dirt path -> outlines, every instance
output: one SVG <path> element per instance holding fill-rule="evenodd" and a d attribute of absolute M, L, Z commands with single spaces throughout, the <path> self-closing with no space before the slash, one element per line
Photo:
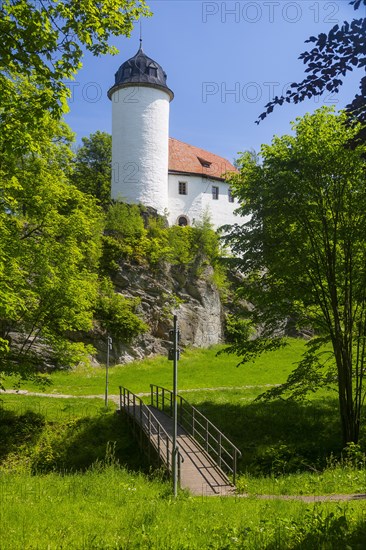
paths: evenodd
<path fill-rule="evenodd" d="M 37 392 L 33 392 L 26 390 L 0 390 L 0 394 L 7 394 L 24 395 L 40 397 L 63 398 L 63 399 L 74 398 L 93 399 L 98 398 L 103 399 L 105 398 L 104 394 L 88 395 L 74 395 L 55 393 Z M 203 391 L 207 392 L 214 391 L 242 390 L 269 387 L 275 387 L 279 385 L 263 384 L 265 385 L 228 386 L 197 388 L 179 390 L 179 393 L 195 393 Z M 119 402 L 119 395 L 112 394 L 107 397 L 118 404 Z M 142 397 L 146 397 L 150 396 L 150 392 L 142 392 L 140 393 L 136 393 L 137 396 Z"/>
<path fill-rule="evenodd" d="M 252 498 L 264 500 L 294 500 L 308 503 L 321 502 L 344 501 L 342 502 L 353 501 L 366 500 L 366 493 L 355 493 L 353 494 L 341 494 L 319 495 L 273 495 L 251 494 L 238 494 L 229 497 L 239 499 L 248 498 Z M 30 392 L 26 390 L 0 390 L 0 394 L 26 395 L 29 396 L 68 399 L 73 399 L 77 398 L 88 399 L 103 399 L 106 397 L 100 394 L 94 395 L 83 395 L 81 396 L 65 394 L 37 392 Z M 203 391 L 214 391 L 234 389 L 250 389 L 264 386 L 239 386 L 237 387 L 228 387 L 206 388 L 180 390 L 180 393 L 196 392 Z M 119 395 L 110 394 L 108 399 L 119 405 Z M 136 394 L 141 397 L 150 396 L 149 392 Z M 265 385 L 269 387 L 270 385 Z"/>
<path fill-rule="evenodd" d="M 75 395 L 55 393 L 36 392 L 32 392 L 25 390 L 0 390 L 0 395 L 3 394 L 7 395 L 11 394 L 16 395 L 24 395 L 34 397 L 42 397 L 64 399 L 105 399 L 105 395 L 98 394 L 96 395 Z M 108 395 L 108 399 L 113 401 L 119 405 L 119 395 Z M 145 395 L 150 395 L 149 393 Z"/>
<path fill-rule="evenodd" d="M 264 500 L 284 500 L 288 501 L 292 500 L 301 501 L 307 503 L 320 502 L 345 501 L 353 501 L 366 500 L 366 493 L 357 493 L 355 494 L 341 494 L 319 495 L 282 495 L 248 494 L 237 494 L 233 497 L 238 499 L 245 498 L 252 498 Z"/>

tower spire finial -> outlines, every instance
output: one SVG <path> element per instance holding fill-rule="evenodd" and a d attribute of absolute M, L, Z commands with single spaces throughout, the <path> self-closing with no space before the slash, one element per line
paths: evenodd
<path fill-rule="evenodd" d="M 140 40 L 139 38 L 140 44 L 140 49 L 142 49 L 142 22 L 140 19 Z"/>

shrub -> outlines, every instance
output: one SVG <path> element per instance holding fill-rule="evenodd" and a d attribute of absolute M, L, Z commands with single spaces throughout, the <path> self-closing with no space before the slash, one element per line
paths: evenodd
<path fill-rule="evenodd" d="M 104 240 L 104 246 L 114 251 L 115 259 L 127 259 L 141 260 L 146 257 L 148 244 L 147 235 L 147 231 L 144 225 L 144 221 L 138 206 L 117 202 L 109 210 L 107 214 L 105 230 L 107 236 Z M 112 244 L 113 240 L 119 244 Z"/>
<path fill-rule="evenodd" d="M 225 329 L 226 341 L 229 343 L 237 343 L 242 342 L 249 339 L 253 332 L 253 328 L 249 319 L 239 318 L 229 313 L 226 317 L 226 324 Z"/>
<path fill-rule="evenodd" d="M 137 335 L 146 331 L 148 327 L 135 313 L 136 309 L 140 302 L 139 299 L 129 299 L 115 292 L 111 281 L 107 279 L 103 279 L 101 283 L 101 289 L 95 314 L 102 328 L 108 332 L 111 336 L 123 341 L 128 342 Z"/>

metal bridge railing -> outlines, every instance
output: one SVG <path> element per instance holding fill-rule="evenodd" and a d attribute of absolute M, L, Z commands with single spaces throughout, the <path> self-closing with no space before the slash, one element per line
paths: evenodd
<path fill-rule="evenodd" d="M 237 461 L 241 454 L 240 450 L 208 419 L 204 415 L 181 396 L 177 394 L 178 424 L 188 432 L 206 451 L 213 459 L 219 468 L 232 475 L 234 486 L 236 481 L 237 465 Z M 171 416 L 173 411 L 173 392 L 165 388 L 151 384 L 151 405 Z"/>
<path fill-rule="evenodd" d="M 124 387 L 120 386 L 120 411 L 125 410 L 128 415 L 132 417 L 146 435 L 150 443 L 156 451 L 160 460 L 162 461 L 169 472 L 172 473 L 173 455 L 173 442 L 171 438 L 159 421 L 151 411 L 139 397 Z M 178 479 L 180 483 L 181 464 L 184 460 L 178 449 L 177 455 L 178 469 Z"/>

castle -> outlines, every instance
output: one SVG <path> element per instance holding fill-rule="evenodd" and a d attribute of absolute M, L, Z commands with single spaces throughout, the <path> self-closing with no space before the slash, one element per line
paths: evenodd
<path fill-rule="evenodd" d="M 112 198 L 135 204 L 141 204 L 155 208 L 159 214 L 166 215 L 170 225 L 189 225 L 201 219 L 204 213 L 208 213 L 214 228 L 237 222 L 234 212 L 237 206 L 224 177 L 225 173 L 237 170 L 228 160 L 204 150 L 169 137 L 169 119 L 170 103 L 175 95 L 167 85 L 167 76 L 161 66 L 145 54 L 141 45 L 135 56 L 123 63 L 115 74 L 115 82 L 108 92 L 108 96 L 112 103 Z"/>

